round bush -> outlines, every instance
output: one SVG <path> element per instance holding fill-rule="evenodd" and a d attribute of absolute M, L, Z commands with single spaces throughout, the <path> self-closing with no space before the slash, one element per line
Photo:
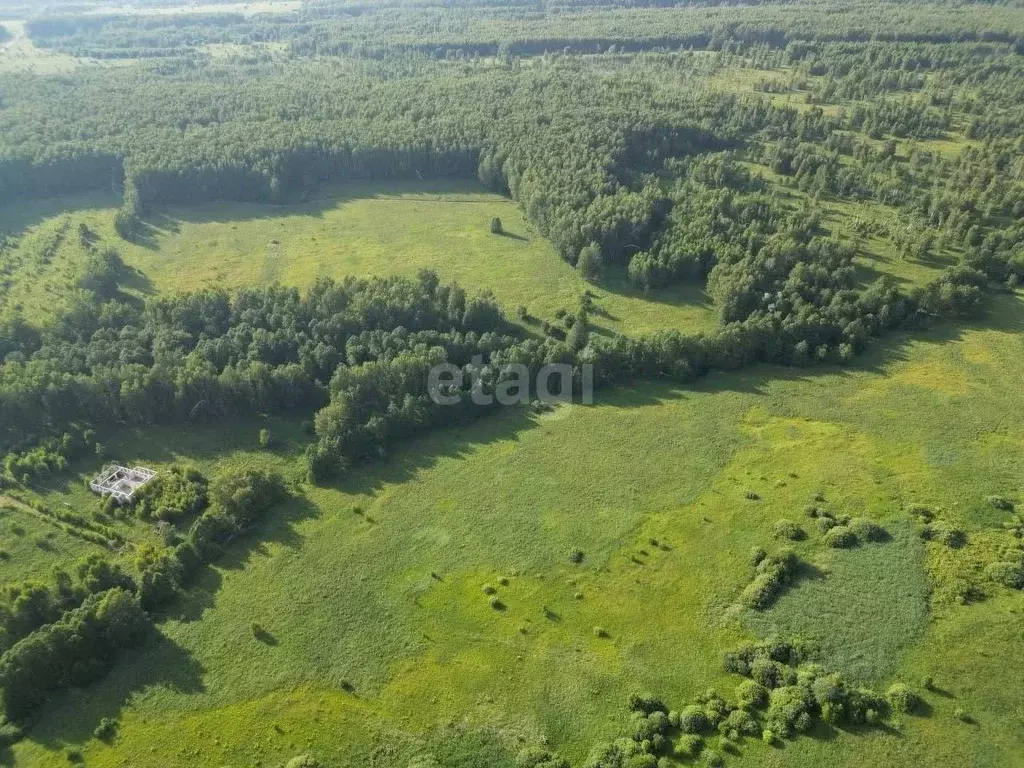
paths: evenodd
<path fill-rule="evenodd" d="M 837 525 L 826 532 L 824 536 L 824 540 L 827 545 L 834 548 L 850 548 L 857 545 L 858 539 L 855 533 L 847 526 Z"/>
<path fill-rule="evenodd" d="M 885 529 L 873 521 L 866 518 L 859 517 L 851 520 L 849 524 L 850 529 L 861 541 L 877 542 L 884 541 L 888 535 Z"/>
<path fill-rule="evenodd" d="M 320 763 L 307 754 L 294 757 L 287 762 L 285 768 L 321 768 Z"/>
<path fill-rule="evenodd" d="M 921 702 L 920 697 L 907 686 L 901 683 L 897 683 L 890 687 L 887 693 L 888 701 L 895 711 L 906 713 L 914 712 L 919 706 Z"/>
<path fill-rule="evenodd" d="M 761 708 L 767 704 L 769 695 L 767 688 L 754 680 L 745 680 L 737 686 L 736 693 L 738 701 L 741 707 L 748 709 L 755 708 Z"/>
<path fill-rule="evenodd" d="M 701 707 L 694 705 L 689 705 L 680 712 L 679 719 L 679 728 L 683 733 L 692 734 L 697 734 L 705 732 L 710 728 L 710 722 L 705 712 Z"/>
<path fill-rule="evenodd" d="M 774 530 L 774 536 L 778 539 L 784 539 L 794 541 L 799 541 L 806 538 L 806 534 L 804 530 L 793 521 L 786 519 L 780 519 L 775 523 Z"/>

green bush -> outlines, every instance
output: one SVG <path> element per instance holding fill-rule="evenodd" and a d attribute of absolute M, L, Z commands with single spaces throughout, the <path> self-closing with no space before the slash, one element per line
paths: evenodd
<path fill-rule="evenodd" d="M 859 542 L 857 535 L 847 526 L 839 525 L 828 530 L 824 536 L 824 541 L 829 547 L 838 548 L 850 548 L 856 546 Z"/>
<path fill-rule="evenodd" d="M 699 734 L 707 732 L 711 728 L 711 724 L 703 708 L 696 705 L 688 705 L 679 713 L 679 729 L 686 734 Z"/>
<path fill-rule="evenodd" d="M 1001 496 L 995 495 L 991 495 L 986 498 L 987 503 L 997 509 L 1008 511 L 1012 511 L 1015 509 L 1013 502 Z"/>
<path fill-rule="evenodd" d="M 921 703 L 921 698 L 903 683 L 898 683 L 891 686 L 887 692 L 887 698 L 889 703 L 895 711 L 906 713 L 911 713 L 917 710 Z"/>
<path fill-rule="evenodd" d="M 697 756 L 700 752 L 703 745 L 703 740 L 701 736 L 694 734 L 683 733 L 676 739 L 673 750 L 673 754 L 678 758 L 685 759 L 689 759 Z"/>
<path fill-rule="evenodd" d="M 793 580 L 800 561 L 791 551 L 783 551 L 774 555 L 766 557 L 757 564 L 754 578 L 740 594 L 740 603 L 753 610 L 762 610 L 766 608 L 772 603 L 783 588 Z"/>
<path fill-rule="evenodd" d="M 321 768 L 321 764 L 316 760 L 306 753 L 292 758 L 286 763 L 285 768 Z"/>
<path fill-rule="evenodd" d="M 668 714 L 668 708 L 661 699 L 649 693 L 644 694 L 632 694 L 629 699 L 628 704 L 630 712 L 639 712 L 645 715 L 649 715 L 656 712 Z"/>
<path fill-rule="evenodd" d="M 719 729 L 723 730 L 727 733 L 734 731 L 742 735 L 755 736 L 761 731 L 760 727 L 756 718 L 752 716 L 749 712 L 743 709 L 738 709 L 730 712 L 724 721 L 719 725 Z"/>
<path fill-rule="evenodd" d="M 1001 561 L 991 563 L 985 567 L 985 573 L 989 579 L 1004 586 L 1019 590 L 1024 588 L 1024 566 L 1019 562 L 1006 562 Z"/>
<path fill-rule="evenodd" d="M 885 541 L 888 537 L 888 533 L 884 528 L 873 521 L 862 517 L 852 518 L 849 524 L 849 528 L 861 541 L 872 542 L 880 542 Z"/>
<path fill-rule="evenodd" d="M 755 709 L 764 707 L 768 703 L 769 697 L 769 692 L 767 688 L 753 679 L 745 680 L 738 685 L 736 691 L 736 695 L 740 706 L 746 709 Z"/>
<path fill-rule="evenodd" d="M 785 519 L 780 519 L 775 523 L 774 530 L 774 537 L 777 539 L 784 539 L 794 541 L 799 541 L 806 538 L 806 533 L 801 527 L 791 520 Z"/>
<path fill-rule="evenodd" d="M 103 717 L 93 733 L 95 738 L 101 741 L 107 742 L 113 739 L 116 734 L 118 727 L 118 721 L 105 717 Z"/>

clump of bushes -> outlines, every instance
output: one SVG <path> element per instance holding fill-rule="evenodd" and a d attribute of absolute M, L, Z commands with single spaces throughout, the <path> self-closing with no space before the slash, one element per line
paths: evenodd
<path fill-rule="evenodd" d="M 967 544 L 967 533 L 958 527 L 942 521 L 934 521 L 923 526 L 921 530 L 921 537 L 926 540 L 935 541 L 944 545 L 952 549 L 957 549 L 961 548 Z"/>
<path fill-rule="evenodd" d="M 763 610 L 772 604 L 782 589 L 794 580 L 799 567 L 800 561 L 794 553 L 788 550 L 784 550 L 776 554 L 767 556 L 760 560 L 755 567 L 755 576 L 739 596 L 741 604 L 753 610 Z"/>
<path fill-rule="evenodd" d="M 544 749 L 537 747 L 530 747 L 523 750 L 517 755 L 515 762 L 516 768 L 570 768 L 568 761 L 561 757 Z"/>
<path fill-rule="evenodd" d="M 1005 561 L 999 561 L 988 564 L 985 569 L 986 576 L 992 581 L 1007 587 L 1020 590 L 1024 588 L 1024 560 L 1020 560 L 1015 562 Z"/>
<path fill-rule="evenodd" d="M 140 489 L 133 498 L 133 503 L 137 516 L 144 520 L 155 520 L 173 522 L 200 514 L 208 505 L 207 479 L 196 469 L 175 466 L 160 474 Z"/>
<path fill-rule="evenodd" d="M 775 523 L 774 530 L 774 537 L 777 539 L 783 539 L 793 541 L 799 541 L 806 538 L 806 533 L 801 527 L 791 520 L 785 519 L 780 519 Z"/>

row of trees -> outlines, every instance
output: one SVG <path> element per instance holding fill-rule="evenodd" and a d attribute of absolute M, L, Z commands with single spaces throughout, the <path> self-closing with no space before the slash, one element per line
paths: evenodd
<path fill-rule="evenodd" d="M 3 714 L 12 721 L 25 718 L 56 689 L 83 685 L 103 675 L 123 650 L 141 642 L 150 624 L 150 613 L 169 605 L 187 587 L 203 564 L 214 561 L 234 539 L 247 533 L 270 509 L 289 498 L 289 491 L 279 474 L 256 470 L 218 476 L 211 484 L 195 470 L 171 469 L 134 501 L 136 513 L 148 519 L 166 514 L 164 522 L 187 523 L 183 535 L 172 525 L 168 542 L 163 546 L 148 544 L 137 547 L 132 573 L 107 556 L 95 553 L 79 560 L 72 572 L 57 569 L 51 585 L 29 580 L 0 587 L 0 704 Z"/>

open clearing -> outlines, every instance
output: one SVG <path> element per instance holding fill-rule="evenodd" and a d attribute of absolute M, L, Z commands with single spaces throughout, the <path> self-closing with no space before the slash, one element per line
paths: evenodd
<path fill-rule="evenodd" d="M 926 694 L 928 716 L 898 719 L 893 730 L 846 734 L 830 729 L 776 749 L 745 741 L 747 764 L 855 766 L 913 759 L 925 765 L 1003 766 L 1024 761 L 1024 673 L 1005 662 L 1020 631 L 1019 597 L 991 588 L 990 599 L 964 607 L 950 597 L 954 581 L 970 577 L 1001 517 L 982 501 L 993 492 L 1017 499 L 1024 465 L 1024 415 L 1015 406 L 1022 377 L 1024 300 L 999 298 L 990 317 L 959 332 L 943 329 L 882 344 L 856 369 L 792 370 L 766 367 L 716 376 L 683 391 L 654 384 L 603 395 L 594 407 L 568 407 L 536 418 L 512 412 L 407 444 L 385 465 L 352 473 L 335 489 L 315 489 L 208 574 L 153 640 L 93 687 L 60 697 L 14 754 L 26 765 L 65 765 L 64 745 L 83 745 L 87 765 L 275 765 L 305 749 L 345 765 L 407 765 L 422 747 L 416 736 L 449 721 L 534 737 L 543 732 L 574 761 L 625 726 L 623 702 L 631 691 L 651 689 L 670 702 L 683 701 L 713 684 L 728 694 L 738 680 L 720 672 L 720 654 L 749 633 L 798 628 L 804 636 L 846 639 L 836 662 L 884 685 L 934 676 L 937 693 Z M 294 476 L 305 439 L 293 421 L 271 419 L 232 430 L 146 430 L 110 436 L 111 453 L 123 461 L 194 462 L 205 470 L 270 465 Z M 745 580 L 747 552 L 755 545 L 773 549 L 772 527 L 782 517 L 794 519 L 811 533 L 796 549 L 818 572 L 753 621 L 729 608 Z M 826 549 L 801 510 L 818 493 L 831 511 L 872 518 L 889 528 L 894 540 L 850 551 Z M 907 507 L 924 503 L 967 531 L 970 543 L 960 551 L 918 541 Z M 121 734 L 111 747 L 89 737 L 101 716 L 120 716 Z M 504 577 L 503 612 L 490 609 L 481 587 Z M 267 425 L 281 437 L 277 453 L 259 452 L 256 432 Z M 370 757 L 370 735 L 393 745 L 393 752 Z M 260 644 L 250 633 L 251 620 L 267 628 L 274 642 Z M 70 495 L 48 494 L 50 504 L 81 498 L 76 482 Z M 971 712 L 977 726 L 955 720 L 956 707 Z M 587 554 L 580 566 L 567 561 L 576 546 Z"/>
<path fill-rule="evenodd" d="M 100 196 L 78 196 L 71 201 L 71 213 L 61 214 L 36 201 L 2 213 L 0 229 L 15 233 L 28 222 L 35 222 L 12 258 L 23 262 L 5 296 L 0 287 L 0 314 L 19 306 L 27 318 L 52 318 L 71 297 L 84 254 L 76 233 L 83 222 L 141 273 L 128 286 L 140 295 L 211 288 L 232 289 L 278 283 L 307 289 L 317 278 L 398 274 L 413 276 L 421 269 L 435 269 L 443 281 L 456 280 L 471 293 L 491 289 L 510 315 L 523 304 L 533 316 L 554 321 L 557 310 L 575 311 L 583 292 L 590 288 L 599 296 L 594 324 L 600 330 L 638 334 L 661 328 L 708 331 L 717 324 L 717 315 L 701 287 L 682 285 L 645 295 L 614 275 L 606 286 L 590 287 L 529 224 L 516 204 L 468 182 L 376 183 L 352 182 L 315 201 L 292 205 L 228 203 L 163 208 L 147 219 L 150 234 L 143 245 L 123 241 L 113 232 L 114 201 Z M 62 229 L 66 234 L 45 262 L 38 256 Z M 506 235 L 490 234 L 490 218 L 501 218 Z"/>

